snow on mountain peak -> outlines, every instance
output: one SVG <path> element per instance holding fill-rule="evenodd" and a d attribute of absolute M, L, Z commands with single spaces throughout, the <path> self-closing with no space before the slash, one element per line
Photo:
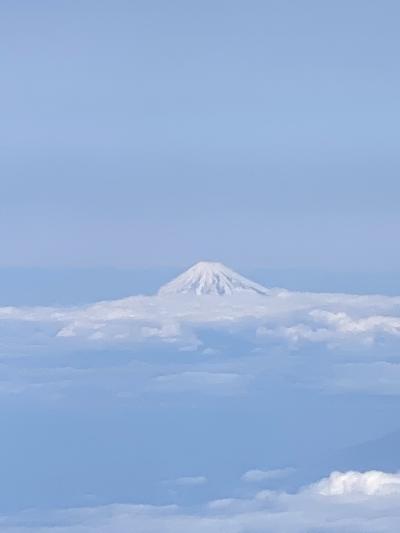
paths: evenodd
<path fill-rule="evenodd" d="M 269 294 L 270 290 L 244 277 L 230 269 L 221 263 L 215 262 L 205 262 L 203 261 L 196 264 L 162 287 L 159 291 L 159 295 L 185 294 L 202 295 L 217 295 L 222 296 L 243 293 L 263 295 Z"/>

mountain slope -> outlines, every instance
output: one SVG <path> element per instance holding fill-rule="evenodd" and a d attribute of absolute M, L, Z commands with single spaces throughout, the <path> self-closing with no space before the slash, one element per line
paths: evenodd
<path fill-rule="evenodd" d="M 240 293 L 266 295 L 270 293 L 268 289 L 244 277 L 218 262 L 199 262 L 173 280 L 162 287 L 159 291 L 159 295 L 187 294 L 198 295 L 214 295 L 225 296 Z"/>

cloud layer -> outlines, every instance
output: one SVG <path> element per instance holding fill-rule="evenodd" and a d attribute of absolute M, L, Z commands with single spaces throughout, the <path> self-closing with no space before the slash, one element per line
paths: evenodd
<path fill-rule="evenodd" d="M 162 393 L 193 392 L 224 395 L 243 393 L 250 384 L 268 373 L 291 375 L 298 383 L 327 390 L 345 392 L 353 391 L 395 395 L 400 393 L 400 298 L 381 296 L 361 296 L 338 294 L 299 293 L 276 289 L 263 296 L 235 295 L 224 297 L 179 295 L 171 296 L 133 297 L 85 306 L 65 308 L 36 307 L 32 308 L 0 307 L 0 349 L 5 377 L 0 384 L 0 393 L 39 392 L 43 389 L 67 390 L 75 385 L 95 383 L 118 390 L 118 394 L 132 395 L 132 380 L 136 383 L 135 394 L 148 390 Z M 87 351 L 137 349 L 156 347 L 158 351 L 173 349 L 192 364 L 163 368 L 164 364 L 148 365 L 129 362 L 122 373 L 109 361 L 107 372 L 114 375 L 113 386 L 101 369 L 71 367 L 65 363 L 62 368 L 26 369 L 9 366 L 9 356 L 72 353 L 83 349 Z M 247 359 L 226 360 L 220 354 L 230 355 L 236 344 L 243 347 L 242 354 Z M 296 361 L 290 360 L 291 354 L 296 354 Z M 274 361 L 273 354 L 280 354 Z"/>
<path fill-rule="evenodd" d="M 400 528 L 400 475 L 382 472 L 334 472 L 329 477 L 307 486 L 292 494 L 265 490 L 246 498 L 231 498 L 215 501 L 193 510 L 181 508 L 175 505 L 161 507 L 145 505 L 112 505 L 90 508 L 81 508 L 45 513 L 30 511 L 15 516 L 1 517 L 2 533 L 116 533 L 160 533 L 186 533 L 190 531 L 194 533 L 296 533 L 315 533 L 319 532 L 342 533 L 395 533 Z"/>
<path fill-rule="evenodd" d="M 237 295 L 225 297 L 178 295 L 174 296 L 132 297 L 114 301 L 102 302 L 87 306 L 71 308 L 26 308 L 6 307 L 0 308 L 0 322 L 3 329 L 9 330 L 18 326 L 28 335 L 32 335 L 30 324 L 36 324 L 36 336 L 44 339 L 68 342 L 78 341 L 96 345 L 107 343 L 119 344 L 152 341 L 156 340 L 168 343 L 179 343 L 195 348 L 199 345 L 198 330 L 205 327 L 218 329 L 230 332 L 244 330 L 252 332 L 259 342 L 283 342 L 293 346 L 306 343 L 322 343 L 332 347 L 350 344 L 368 346 L 383 338 L 400 339 L 400 298 L 381 296 L 360 296 L 337 294 L 296 293 L 283 290 L 274 290 L 268 295 L 261 296 Z"/>

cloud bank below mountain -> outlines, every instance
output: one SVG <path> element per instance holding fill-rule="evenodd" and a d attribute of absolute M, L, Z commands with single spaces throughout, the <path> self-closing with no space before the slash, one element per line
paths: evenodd
<path fill-rule="evenodd" d="M 106 301 L 82 307 L 62 308 L 37 307 L 29 308 L 6 307 L 0 308 L 0 326 L 10 338 L 18 327 L 18 336 L 30 336 L 34 328 L 35 335 L 43 340 L 77 341 L 94 345 L 104 343 L 125 344 L 150 341 L 174 343 L 195 347 L 200 344 L 198 331 L 205 328 L 232 333 L 246 331 L 259 343 L 280 343 L 293 347 L 309 343 L 320 343 L 332 348 L 352 344 L 367 347 L 383 339 L 398 341 L 400 337 L 400 298 L 384 296 L 363 296 L 335 294 L 300 293 L 276 290 L 267 295 L 233 295 L 229 297 L 181 295 L 155 296 L 136 296 L 114 301 Z"/>
<path fill-rule="evenodd" d="M 186 366 L 179 363 L 164 369 L 160 363 L 146 366 L 132 362 L 125 367 L 125 375 L 120 375 L 110 359 L 107 372 L 114 374 L 114 383 L 124 384 L 129 376 L 137 382 L 136 391 L 157 391 L 161 394 L 191 392 L 224 395 L 245 393 L 247 387 L 270 374 L 292 376 L 299 384 L 342 392 L 354 391 L 393 395 L 400 393 L 400 377 L 398 356 L 400 343 L 400 298 L 380 295 L 362 296 L 342 294 L 292 292 L 282 289 L 257 290 L 259 286 L 217 263 L 205 264 L 201 263 L 169 284 L 155 296 L 137 296 L 74 307 L 0 307 L 0 331 L 2 340 L 0 349 L 9 381 L 5 378 L 0 387 L 0 393 L 38 391 L 62 385 L 64 392 L 75 384 L 96 383 L 109 387 L 106 376 L 101 369 L 45 368 L 40 379 L 40 371 L 14 369 L 5 361 L 12 356 L 19 358 L 26 355 L 111 350 L 144 350 L 153 348 L 186 354 Z M 240 359 L 228 359 L 233 349 L 238 350 L 241 345 Z"/>

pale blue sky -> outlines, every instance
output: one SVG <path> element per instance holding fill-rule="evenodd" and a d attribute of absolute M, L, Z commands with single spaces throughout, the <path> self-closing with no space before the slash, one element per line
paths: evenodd
<path fill-rule="evenodd" d="M 0 383 L 0 531 L 88 533 L 201 532 L 334 531 L 337 518 L 355 532 L 400 532 L 397 496 L 360 473 L 366 495 L 358 491 L 360 480 L 328 505 L 314 486 L 299 489 L 336 471 L 389 471 L 390 490 L 399 485 L 400 331 L 399 300 L 381 294 L 399 295 L 400 263 L 399 230 L 400 2 L 387 0 L 1 0 L 0 5 Z M 218 300 L 204 296 L 130 298 L 117 302 L 98 301 L 156 292 L 159 286 L 199 259 L 221 261 L 261 284 L 297 290 L 378 293 L 382 296 L 314 295 L 276 291 L 254 298 L 240 292 Z M 174 528 L 175 513 L 196 517 Z M 265 480 L 246 482 L 246 472 L 257 470 Z M 221 498 L 231 506 L 213 506 L 213 500 Z M 119 504 L 144 505 L 133 510 Z"/>
<path fill-rule="evenodd" d="M 142 267 L 186 266 L 199 259 L 219 259 L 237 268 L 261 267 L 383 271 L 400 269 L 400 254 L 396 242 L 399 230 L 399 112 L 400 76 L 398 67 L 400 6 L 395 1 L 248 1 L 57 1 L 2 1 L 0 22 L 1 56 L 1 216 L 2 266 L 93 267 L 105 266 Z"/>

